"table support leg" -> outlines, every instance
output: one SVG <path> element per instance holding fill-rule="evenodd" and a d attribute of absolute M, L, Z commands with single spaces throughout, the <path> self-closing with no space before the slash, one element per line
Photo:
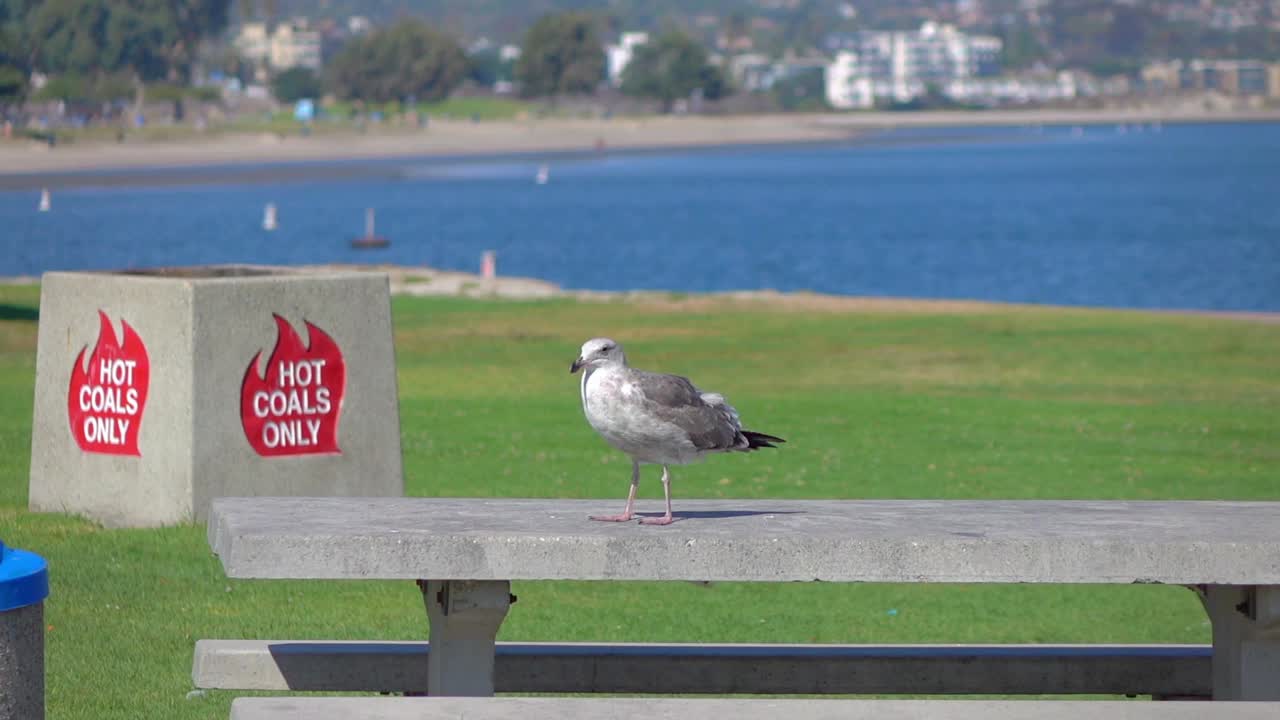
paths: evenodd
<path fill-rule="evenodd" d="M 430 624 L 430 641 L 427 694 L 433 696 L 492 696 L 494 692 L 494 664 L 496 635 L 512 601 L 510 581 L 419 580 Z"/>
<path fill-rule="evenodd" d="M 1208 585 L 1196 588 L 1212 623 L 1213 641 L 1213 700 L 1260 701 L 1280 701 L 1280 586 L 1248 586 Z"/>

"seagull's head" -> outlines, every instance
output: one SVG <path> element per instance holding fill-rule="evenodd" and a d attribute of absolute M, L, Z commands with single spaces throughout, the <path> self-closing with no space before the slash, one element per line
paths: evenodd
<path fill-rule="evenodd" d="M 570 372 L 575 373 L 582 368 L 597 368 L 612 365 L 626 365 L 626 360 L 622 348 L 618 343 L 611 339 L 605 338 L 593 338 L 582 345 L 580 356 L 571 364 Z"/>

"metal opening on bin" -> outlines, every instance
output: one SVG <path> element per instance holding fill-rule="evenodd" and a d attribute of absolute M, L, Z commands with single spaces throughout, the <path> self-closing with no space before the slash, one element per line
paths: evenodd
<path fill-rule="evenodd" d="M 140 268 L 110 271 L 109 274 L 193 279 L 210 278 L 238 278 L 296 274 L 284 269 L 237 265 L 203 266 Z"/>

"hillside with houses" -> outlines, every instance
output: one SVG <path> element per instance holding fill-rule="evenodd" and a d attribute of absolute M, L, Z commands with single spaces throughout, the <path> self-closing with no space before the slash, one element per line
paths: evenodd
<path fill-rule="evenodd" d="M 1019 108 L 1091 108 L 1141 105 L 1257 109 L 1280 103 L 1280 0 L 1156 0 L 1142 3 L 1104 0 L 706 0 L 685 3 L 632 1 L 380 0 L 199 0 L 183 12 L 160 10 L 145 14 L 122 0 L 85 0 L 40 4 L 0 1 L 0 108 L 7 132 L 105 125 L 124 133 L 160 123 L 202 129 L 252 116 L 309 123 L 322 117 L 374 119 L 459 97 L 493 100 L 456 111 L 474 118 L 535 111 L 623 114 Z M 88 14 L 95 23 L 71 22 Z"/>

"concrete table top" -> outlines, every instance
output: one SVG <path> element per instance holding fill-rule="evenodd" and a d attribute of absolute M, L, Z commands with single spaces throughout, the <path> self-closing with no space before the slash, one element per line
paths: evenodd
<path fill-rule="evenodd" d="M 587 514 L 616 509 L 617 500 L 243 497 L 214 499 L 208 524 L 209 542 L 230 578 L 510 580 L 664 580 L 991 583 L 1139 583 L 1280 585 L 1280 502 L 1156 501 L 768 500 L 683 500 L 677 507 L 677 522 L 667 527 L 589 521 Z M 645 514 L 657 514 L 658 504 L 640 503 Z"/>

